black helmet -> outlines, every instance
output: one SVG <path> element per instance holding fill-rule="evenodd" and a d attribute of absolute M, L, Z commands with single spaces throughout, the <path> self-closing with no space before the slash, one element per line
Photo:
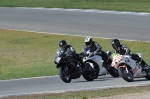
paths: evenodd
<path fill-rule="evenodd" d="M 87 37 L 86 36 L 85 41 L 86 46 L 90 47 L 93 43 L 92 38 L 91 37 Z"/>
<path fill-rule="evenodd" d="M 120 41 L 117 39 L 113 39 L 111 43 L 113 48 L 116 49 L 117 49 L 120 44 Z"/>
<path fill-rule="evenodd" d="M 59 42 L 59 46 L 61 50 L 64 50 L 66 48 L 67 44 L 68 43 L 64 40 L 62 40 Z"/>

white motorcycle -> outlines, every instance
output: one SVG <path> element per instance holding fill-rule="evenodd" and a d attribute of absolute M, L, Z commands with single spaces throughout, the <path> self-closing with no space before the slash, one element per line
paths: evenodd
<path fill-rule="evenodd" d="M 106 55 L 107 53 L 109 64 L 108 62 L 107 67 L 105 63 L 104 65 L 104 62 L 101 56 L 99 55 L 94 55 L 92 51 L 91 53 L 89 49 L 86 53 L 85 57 L 83 57 L 83 62 L 90 65 L 95 71 L 95 76 L 96 74 L 95 79 L 99 78 L 97 77 L 99 76 L 109 74 L 113 76 L 114 77 L 119 77 L 119 75 L 116 69 L 110 67 L 112 61 L 110 57 L 111 56 L 111 52 L 110 51 L 106 51 Z"/>
<path fill-rule="evenodd" d="M 150 72 L 149 68 L 148 70 L 142 70 L 142 68 L 140 64 L 134 60 L 132 59 L 130 55 L 116 55 L 112 62 L 111 66 L 119 70 L 118 71 L 118 72 L 121 77 L 125 80 L 129 82 L 132 82 L 134 78 L 137 78 L 144 77 L 148 80 L 150 80 Z M 140 53 L 138 53 L 139 57 L 142 57 Z"/>

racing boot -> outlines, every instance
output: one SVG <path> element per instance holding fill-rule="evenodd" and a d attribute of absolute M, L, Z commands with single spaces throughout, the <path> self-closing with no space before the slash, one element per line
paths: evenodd
<path fill-rule="evenodd" d="M 141 61 L 140 59 L 139 63 L 142 67 L 142 70 L 150 70 L 150 66 L 148 65 L 147 64 L 141 57 Z"/>
<path fill-rule="evenodd" d="M 142 66 L 142 69 L 145 70 L 150 70 L 150 66 L 146 64 Z"/>

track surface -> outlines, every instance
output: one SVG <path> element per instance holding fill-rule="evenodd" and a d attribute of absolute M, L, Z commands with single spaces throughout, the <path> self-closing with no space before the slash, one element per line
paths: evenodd
<path fill-rule="evenodd" d="M 14 8 L 0 8 L 0 14 L 1 12 L 0 19 L 0 28 L 18 29 L 22 30 L 37 31 L 42 32 L 57 33 L 75 35 L 80 35 L 87 36 L 87 35 L 96 37 L 115 38 L 124 39 L 135 40 L 150 41 L 150 14 L 147 15 L 130 13 L 128 14 L 120 13 L 112 12 L 102 13 L 105 11 L 100 11 L 99 13 L 95 11 L 84 11 L 76 10 L 60 10 L 46 9 L 48 10 L 42 9 L 34 9 Z"/>
<path fill-rule="evenodd" d="M 64 83 L 58 76 L 50 77 L 33 78 L 27 79 L 20 79 L 14 80 L 0 81 L 0 97 L 14 95 L 32 94 L 45 93 L 53 93 L 69 91 L 84 90 L 94 90 L 108 88 L 126 87 L 133 86 L 141 86 L 150 84 L 150 82 L 145 79 L 146 78 L 135 79 L 135 81 L 130 83 L 129 83 L 125 81 L 121 78 L 114 78 L 109 75 L 105 75 L 107 76 L 101 76 L 97 79 L 91 82 L 88 82 L 81 77 L 81 78 L 73 80 L 72 81 L 71 83 Z"/>

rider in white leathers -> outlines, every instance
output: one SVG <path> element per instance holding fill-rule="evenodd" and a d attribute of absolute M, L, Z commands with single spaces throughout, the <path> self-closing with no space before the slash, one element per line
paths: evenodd
<path fill-rule="evenodd" d="M 85 52 L 88 50 L 86 49 L 91 50 L 89 51 L 94 53 L 94 55 L 98 55 L 102 56 L 103 61 L 104 59 L 104 64 L 108 65 L 107 64 L 108 56 L 107 55 L 102 49 L 102 48 L 97 42 L 93 41 L 91 37 L 86 37 L 85 40 L 85 46 L 83 51 Z"/>

